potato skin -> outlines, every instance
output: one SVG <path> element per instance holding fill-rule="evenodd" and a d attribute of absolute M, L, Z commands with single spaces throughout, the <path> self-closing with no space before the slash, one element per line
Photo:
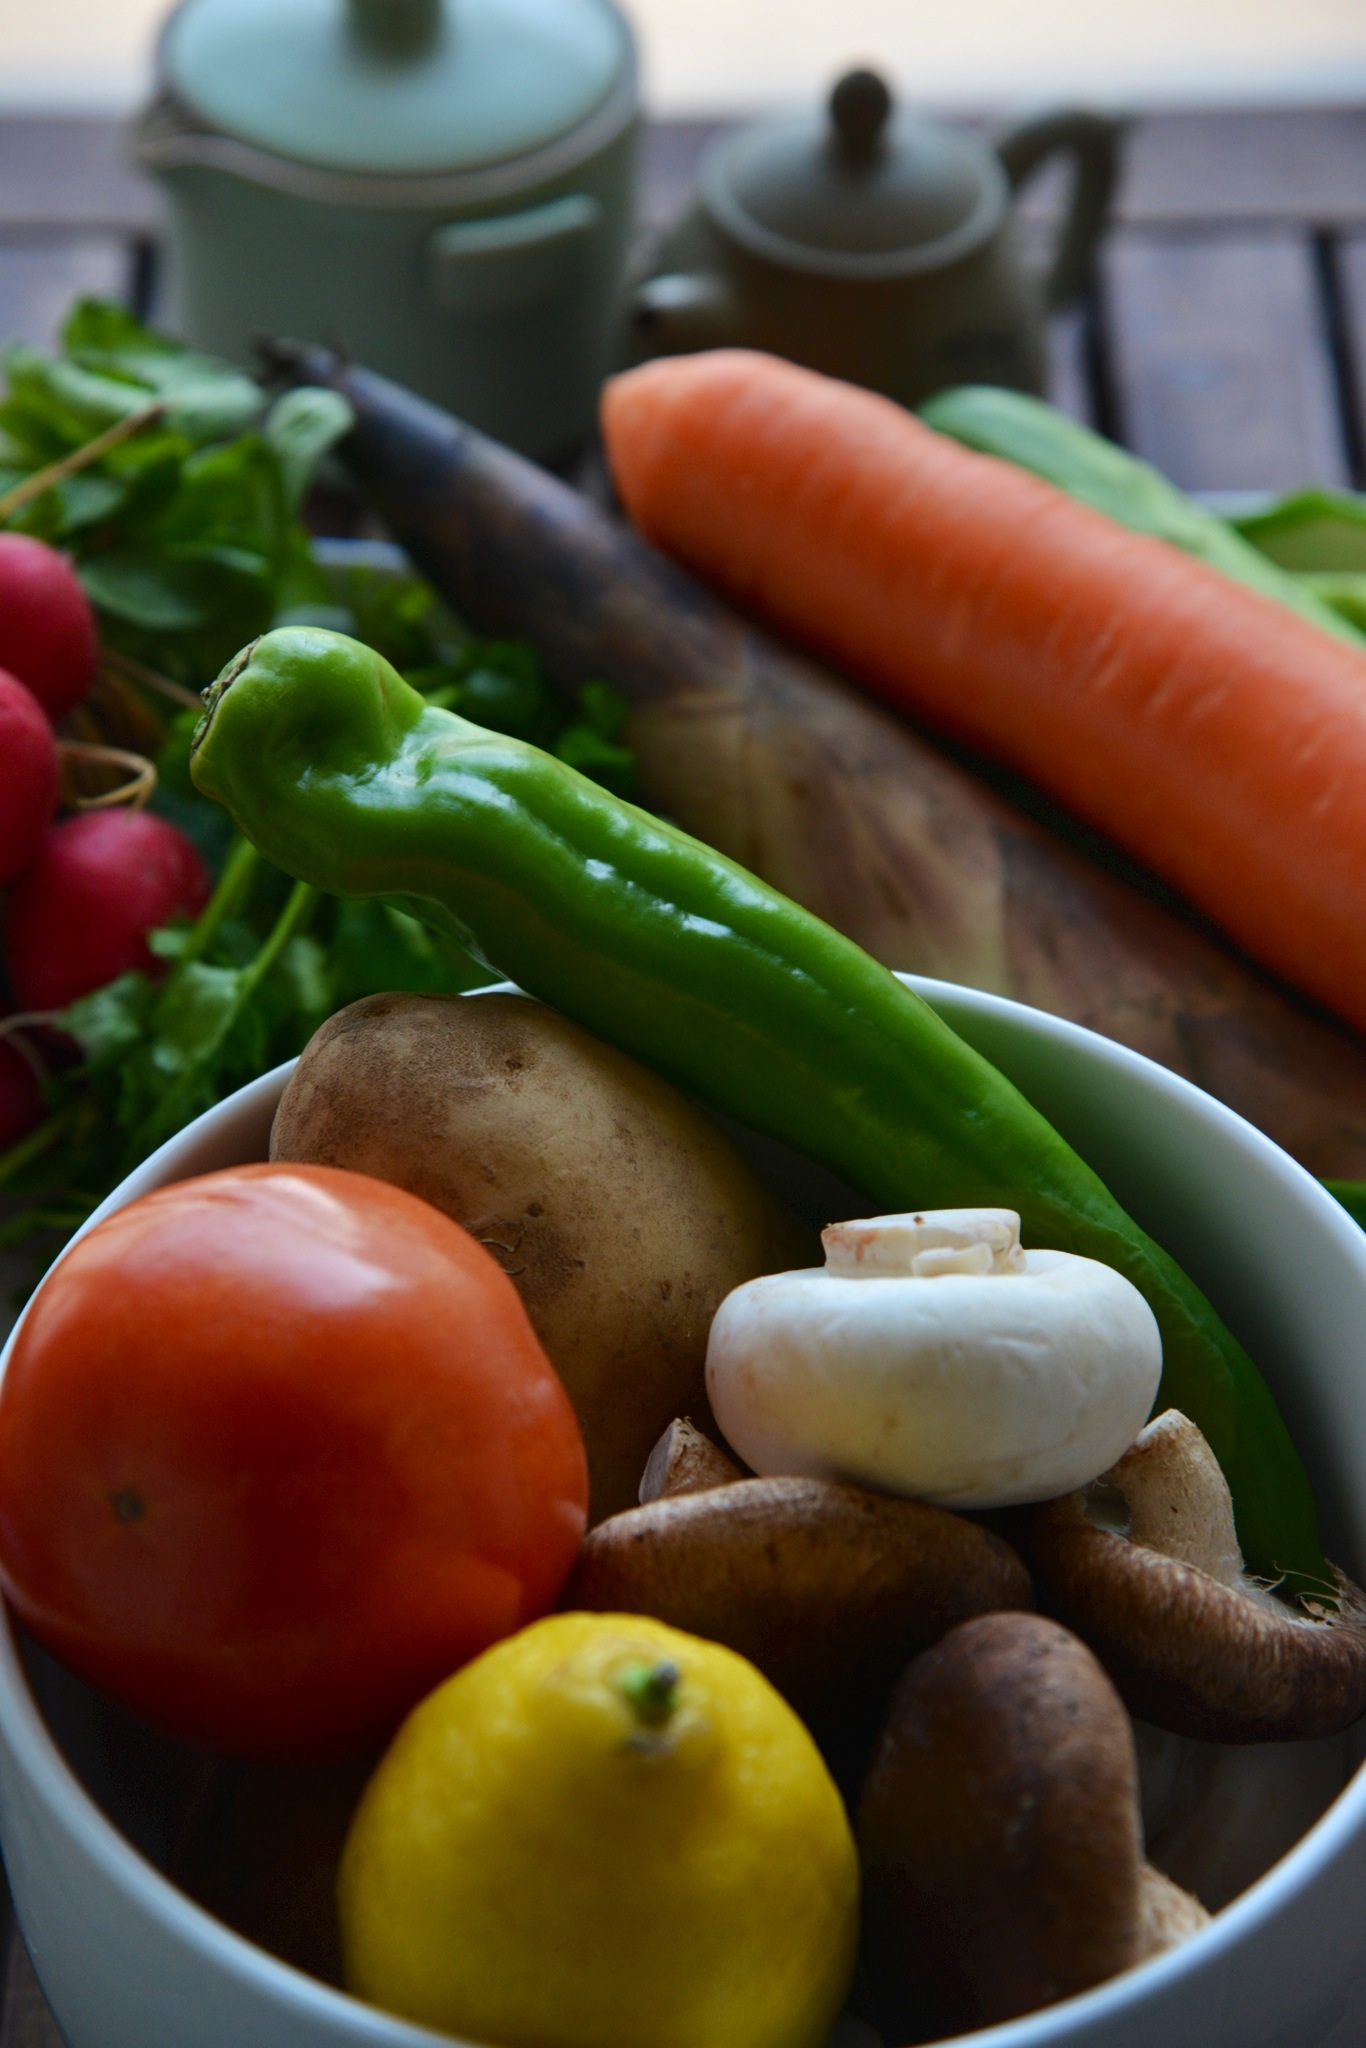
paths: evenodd
<path fill-rule="evenodd" d="M 665 1426 L 682 1413 L 710 1427 L 703 1372 L 709 1322 L 726 1292 L 761 1273 L 818 1262 L 815 1242 L 769 1195 L 715 1124 L 671 1085 L 554 1011 L 520 994 L 492 993 L 463 997 L 387 994 L 365 998 L 329 1018 L 306 1047 L 275 1114 L 270 1158 L 343 1166 L 396 1183 L 442 1209 L 484 1243 L 516 1283 L 534 1327 L 569 1391 L 584 1434 L 590 1469 L 590 1511 L 593 1522 L 633 1504 L 647 1457 Z"/>

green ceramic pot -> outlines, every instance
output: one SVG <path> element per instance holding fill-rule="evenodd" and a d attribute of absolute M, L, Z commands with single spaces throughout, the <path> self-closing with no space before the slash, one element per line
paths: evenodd
<path fill-rule="evenodd" d="M 182 0 L 161 35 L 158 92 L 135 131 L 139 159 L 163 181 L 170 204 L 168 313 L 188 340 L 237 361 L 249 361 L 256 336 L 277 333 L 332 343 L 529 455 L 546 460 L 568 453 L 592 426 L 598 389 L 608 365 L 632 222 L 638 95 L 632 36 L 611 0 Z"/>
<path fill-rule="evenodd" d="M 1070 304 L 1083 287 L 1116 181 L 1122 123 L 1103 115 L 1071 110 L 1033 120 L 993 146 L 977 134 L 927 121 L 897 107 L 877 74 L 859 70 L 838 82 L 826 107 L 767 118 L 725 134 L 707 151 L 693 204 L 658 250 L 630 305 L 627 353 L 635 358 L 729 344 L 763 348 L 914 405 L 941 388 L 966 382 L 1042 391 L 1044 312 Z M 1011 221 L 1016 194 L 1036 169 L 1060 155 L 1073 161 L 1071 202 L 1043 277 L 1034 275 L 1020 262 Z"/>

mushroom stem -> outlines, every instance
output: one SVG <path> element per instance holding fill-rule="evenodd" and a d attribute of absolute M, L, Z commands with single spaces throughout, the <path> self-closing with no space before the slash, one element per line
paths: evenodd
<path fill-rule="evenodd" d="M 640 1482 L 639 1501 L 642 1505 L 658 1499 L 705 1491 L 737 1481 L 744 1476 L 741 1468 L 684 1416 L 669 1423 L 650 1453 Z"/>
<path fill-rule="evenodd" d="M 1245 1590 L 1244 1562 L 1236 1534 L 1231 1494 L 1222 1471 L 1200 1429 L 1178 1410 L 1169 1409 L 1147 1426 L 1107 1478 L 1127 1504 L 1129 1540 L 1205 1572 L 1220 1584 L 1236 1590 Z"/>
<path fill-rule="evenodd" d="M 627 1666 L 617 1675 L 616 1684 L 637 1719 L 647 1727 L 660 1727 L 668 1721 L 674 1711 L 680 1674 L 677 1664 L 668 1659 L 650 1664 L 636 1662 Z"/>
<path fill-rule="evenodd" d="M 1210 1923 L 1212 1916 L 1200 1900 L 1177 1884 L 1150 1863 L 1144 1863 L 1140 1871 L 1138 1897 L 1138 1919 L 1134 1963 L 1139 1963 L 1177 1946 Z"/>
<path fill-rule="evenodd" d="M 1123 1458 L 1094 1484 L 1035 1510 L 1029 1541 L 1051 1608 L 1098 1654 L 1132 1712 L 1163 1729 L 1217 1743 L 1278 1742 L 1335 1734 L 1366 1713 L 1366 1596 L 1339 1572 L 1318 1612 L 1299 1612 L 1244 1571 L 1225 1482 L 1202 1434 L 1186 1417 L 1169 1410 L 1146 1428 Z"/>

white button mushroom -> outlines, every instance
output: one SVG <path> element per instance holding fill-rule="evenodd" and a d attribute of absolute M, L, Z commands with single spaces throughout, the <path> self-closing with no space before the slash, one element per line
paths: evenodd
<path fill-rule="evenodd" d="M 1108 1468 L 1136 1437 L 1151 1409 L 1161 1372 L 1161 1341 L 1154 1316 L 1139 1291 L 1108 1265 L 1059 1251 L 1021 1249 L 1018 1216 L 1003 1208 L 928 1212 L 835 1224 L 825 1231 L 826 1267 L 762 1277 L 737 1288 L 723 1301 L 711 1328 L 706 1372 L 713 1412 L 727 1440 L 757 1473 L 832 1477 L 949 1506 L 979 1508 L 1045 1500 L 1084 1485 Z"/>

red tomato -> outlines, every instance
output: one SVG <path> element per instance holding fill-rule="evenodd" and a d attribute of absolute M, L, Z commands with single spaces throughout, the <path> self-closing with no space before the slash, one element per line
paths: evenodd
<path fill-rule="evenodd" d="M 334 1168 L 264 1164 L 223 1171 L 158 1191 L 111 1216 L 71 1250 L 40 1289 L 17 1339 L 0 1395 L 0 1580 L 24 1623 L 79 1674 L 167 1731 L 242 1755 L 300 1761 L 336 1758 L 378 1742 L 417 1700 L 470 1657 L 550 1608 L 575 1556 L 586 1520 L 586 1464 L 576 1419 L 508 1278 L 470 1234 L 414 1195 L 366 1176 Z"/>

